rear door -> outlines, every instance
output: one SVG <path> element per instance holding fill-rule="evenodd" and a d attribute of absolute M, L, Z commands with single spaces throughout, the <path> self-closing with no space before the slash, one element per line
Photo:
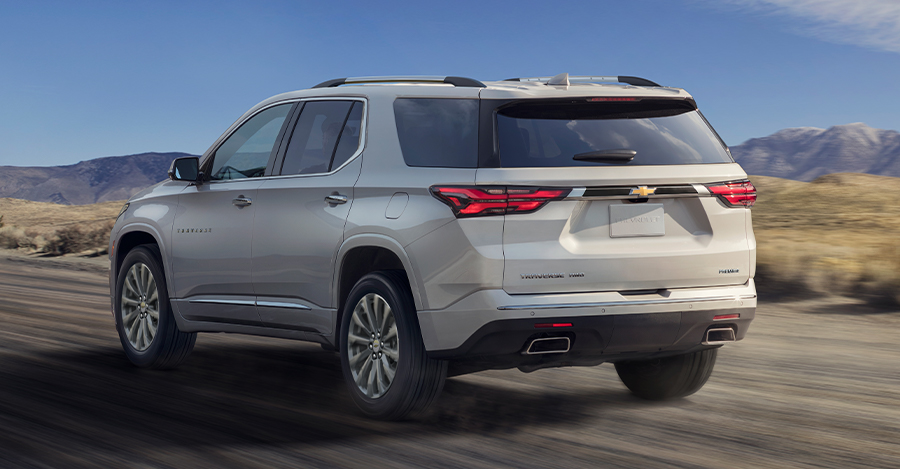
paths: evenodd
<path fill-rule="evenodd" d="M 505 262 L 503 286 L 507 292 L 529 294 L 567 292 L 614 291 L 652 291 L 671 288 L 742 284 L 749 278 L 747 208 L 740 204 L 736 207 L 711 193 L 707 185 L 745 179 L 745 173 L 733 162 L 724 145 L 689 100 L 636 100 L 632 102 L 593 102 L 583 98 L 564 102 L 532 100 L 500 106 L 495 119 L 499 167 L 478 169 L 477 184 L 507 187 L 512 202 L 514 187 L 568 189 L 567 198 L 550 202 L 536 212 L 505 215 L 503 245 Z"/>
<path fill-rule="evenodd" d="M 265 325 L 326 334 L 332 332 L 332 287 L 335 254 L 343 239 L 343 230 L 353 199 L 353 187 L 359 177 L 361 166 L 362 138 L 364 130 L 365 101 L 352 99 L 307 100 L 288 132 L 289 141 L 274 165 L 280 176 L 269 179 L 259 188 L 258 197 L 259 202 L 253 228 L 253 279 L 259 313 Z"/>

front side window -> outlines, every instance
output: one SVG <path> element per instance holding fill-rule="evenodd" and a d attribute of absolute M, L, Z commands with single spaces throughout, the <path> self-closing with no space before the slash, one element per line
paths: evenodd
<path fill-rule="evenodd" d="M 310 101 L 305 104 L 294 128 L 286 151 L 281 171 L 281 175 L 326 173 L 339 166 L 357 151 L 359 144 L 359 129 L 361 120 L 362 102 L 352 101 L 324 100 L 322 101 Z"/>
<path fill-rule="evenodd" d="M 213 164 L 210 172 L 212 180 L 227 180 L 257 177 L 263 176 L 272 152 L 277 142 L 281 129 L 293 103 L 275 106 L 259 113 L 247 121 L 224 142 L 216 151 L 213 156 Z"/>

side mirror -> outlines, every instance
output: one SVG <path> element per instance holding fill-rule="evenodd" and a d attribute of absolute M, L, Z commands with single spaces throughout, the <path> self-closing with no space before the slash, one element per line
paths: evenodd
<path fill-rule="evenodd" d="M 183 157 L 174 159 L 168 171 L 169 178 L 176 181 L 201 182 L 200 181 L 201 174 L 199 170 L 199 158 L 194 156 L 190 157 Z"/>

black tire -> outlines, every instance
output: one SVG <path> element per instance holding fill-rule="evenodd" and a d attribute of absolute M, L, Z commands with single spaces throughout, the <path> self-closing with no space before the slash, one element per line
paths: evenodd
<path fill-rule="evenodd" d="M 349 293 L 342 316 L 339 345 L 343 374 L 354 402 L 365 415 L 371 418 L 383 420 L 400 420 L 418 415 L 425 411 L 441 392 L 447 373 L 447 362 L 428 358 L 422 339 L 413 300 L 405 273 L 401 271 L 382 271 L 369 274 L 360 279 Z M 365 364 L 350 366 L 351 353 L 364 356 L 353 363 L 373 359 L 378 348 L 368 348 L 358 340 L 349 340 L 353 313 L 363 298 L 373 299 L 372 294 L 384 299 L 391 310 L 396 328 L 399 356 L 394 363 L 396 370 L 384 393 L 371 398 L 354 378 L 354 372 L 359 377 L 374 373 L 370 367 L 367 372 Z M 394 339 L 387 339 L 378 346 L 385 347 L 384 355 L 388 356 L 388 341 Z M 355 333 L 360 331 L 359 326 L 354 326 Z M 371 380 L 368 384 L 371 393 Z M 383 375 L 378 373 L 379 381 Z M 377 366 L 373 361 L 371 367 Z"/>
<path fill-rule="evenodd" d="M 159 260 L 161 256 L 157 247 L 149 244 L 136 247 L 127 254 L 117 274 L 114 306 L 116 326 L 125 354 L 134 365 L 144 368 L 163 369 L 172 369 L 185 360 L 192 350 L 196 340 L 196 333 L 186 333 L 179 330 L 173 315 L 167 292 L 167 286 L 163 269 Z M 146 266 L 154 282 L 158 300 L 154 302 L 158 316 L 156 323 L 156 332 L 150 340 L 149 345 L 139 342 L 138 346 L 132 343 L 125 330 L 126 319 L 123 315 L 123 291 L 126 287 L 126 279 L 133 266 L 139 270 L 141 265 Z M 126 313 L 134 313 L 133 307 L 125 306 Z M 144 311 L 140 309 L 136 312 L 143 318 Z"/>
<path fill-rule="evenodd" d="M 717 349 L 707 349 L 697 352 L 657 359 L 638 361 L 628 361 L 615 363 L 616 370 L 621 380 L 632 393 L 639 397 L 650 400 L 661 400 L 685 397 L 697 392 L 707 381 L 713 370 L 717 354 Z"/>

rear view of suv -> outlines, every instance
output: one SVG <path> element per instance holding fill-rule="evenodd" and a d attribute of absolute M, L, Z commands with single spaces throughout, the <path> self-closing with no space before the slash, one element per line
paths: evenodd
<path fill-rule="evenodd" d="M 396 420 L 423 411 L 439 394 L 447 375 L 513 367 L 527 372 L 547 367 L 613 365 L 631 392 L 648 400 L 681 397 L 697 392 L 710 376 L 719 346 L 743 338 L 755 313 L 755 247 L 750 212 L 757 192 L 687 92 L 635 77 L 571 77 L 563 75 L 488 82 L 459 77 L 372 77 L 339 79 L 267 99 L 243 115 L 200 157 L 174 160 L 169 180 L 135 195 L 123 209 L 110 238 L 110 283 L 113 313 L 126 356 L 139 367 L 171 368 L 188 357 L 198 332 L 235 332 L 312 341 L 339 352 L 352 398 L 366 416 Z"/>

